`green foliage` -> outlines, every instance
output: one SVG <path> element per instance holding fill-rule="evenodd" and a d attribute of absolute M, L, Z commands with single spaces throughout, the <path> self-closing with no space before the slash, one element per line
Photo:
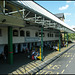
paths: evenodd
<path fill-rule="evenodd" d="M 75 33 L 69 33 L 68 36 L 69 38 L 67 39 L 71 40 L 75 40 Z"/>

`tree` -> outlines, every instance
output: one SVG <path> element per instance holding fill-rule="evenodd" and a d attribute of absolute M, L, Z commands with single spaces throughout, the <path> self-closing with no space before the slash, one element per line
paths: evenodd
<path fill-rule="evenodd" d="M 75 40 L 75 33 L 70 33 L 68 34 L 69 40 Z"/>

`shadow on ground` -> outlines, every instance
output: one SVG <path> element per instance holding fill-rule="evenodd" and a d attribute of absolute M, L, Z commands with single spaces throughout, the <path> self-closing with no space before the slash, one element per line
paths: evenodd
<path fill-rule="evenodd" d="M 27 56 L 23 53 L 18 53 L 20 54 L 15 54 L 14 57 L 14 63 L 11 65 L 7 63 L 3 63 L 3 65 L 0 61 L 0 74 L 6 74 L 10 73 L 14 71 L 20 67 L 29 63 L 33 61 L 34 61 L 34 63 L 37 61 L 33 60 L 32 60 L 26 57 Z M 48 49 L 44 49 L 43 53 L 44 57 L 53 52 L 53 50 Z"/>

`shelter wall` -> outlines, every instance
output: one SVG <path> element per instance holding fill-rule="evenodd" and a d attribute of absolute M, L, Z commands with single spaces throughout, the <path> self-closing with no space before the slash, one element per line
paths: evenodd
<path fill-rule="evenodd" d="M 40 32 L 38 30 L 32 29 L 21 28 L 23 29 L 16 28 L 13 28 L 13 30 L 17 30 L 18 32 L 18 36 L 13 36 L 13 43 L 23 43 L 28 42 L 24 39 L 27 38 L 26 35 L 26 31 L 30 31 L 30 35 L 29 39 L 32 39 L 33 41 L 27 41 L 30 42 L 35 42 L 41 41 L 41 37 L 37 36 L 39 37 L 35 37 L 35 32 Z M 8 28 L 6 27 L 0 27 L 1 31 L 1 35 L 2 34 L 0 37 L 0 44 L 8 44 Z M 46 31 L 44 31 L 45 36 L 43 37 L 43 41 L 47 41 L 56 40 L 60 39 L 57 37 L 55 37 L 55 33 L 53 33 L 53 37 L 49 37 L 47 36 L 48 32 Z M 23 30 L 24 32 L 24 36 L 20 36 L 20 30 Z M 36 39 L 39 38 L 39 40 L 37 41 L 38 40 L 34 41 L 35 38 Z"/>

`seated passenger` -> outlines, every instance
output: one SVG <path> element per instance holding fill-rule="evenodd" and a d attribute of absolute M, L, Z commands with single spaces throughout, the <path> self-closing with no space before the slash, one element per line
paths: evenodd
<path fill-rule="evenodd" d="M 35 54 L 35 50 L 32 50 L 32 54 L 30 55 L 34 55 Z"/>
<path fill-rule="evenodd" d="M 35 61 L 39 55 L 40 56 L 39 52 L 37 51 L 34 56 Z"/>

